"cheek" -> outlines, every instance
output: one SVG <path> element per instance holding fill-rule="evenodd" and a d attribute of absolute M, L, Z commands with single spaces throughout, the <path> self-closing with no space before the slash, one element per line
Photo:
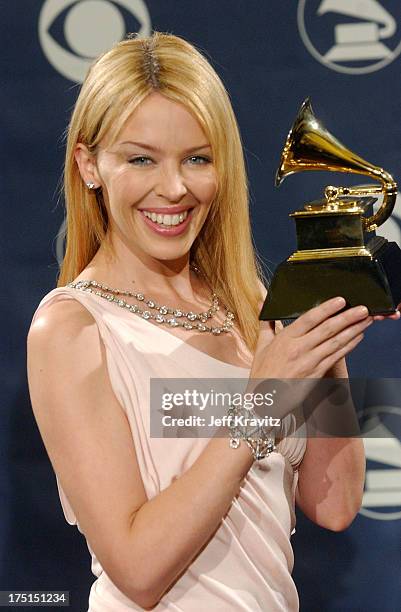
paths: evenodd
<path fill-rule="evenodd" d="M 217 191 L 217 178 L 214 172 L 206 176 L 202 177 L 202 179 L 197 182 L 196 188 L 194 190 L 198 198 L 206 204 L 211 203 L 215 196 Z"/>
<path fill-rule="evenodd" d="M 207 187 L 207 191 L 209 203 L 211 204 L 215 198 L 215 197 L 217 193 L 218 186 L 217 177 L 213 177 L 213 178 L 209 183 Z"/>
<path fill-rule="evenodd" d="M 148 177 L 144 176 L 140 177 L 133 172 L 131 168 L 124 168 L 119 171 L 113 173 L 108 183 L 109 189 L 109 195 L 114 202 L 134 204 L 141 200 L 148 192 L 151 187 L 151 182 Z"/>

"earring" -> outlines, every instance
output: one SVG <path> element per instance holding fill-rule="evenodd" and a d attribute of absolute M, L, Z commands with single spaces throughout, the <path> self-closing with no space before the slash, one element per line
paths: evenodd
<path fill-rule="evenodd" d="M 95 184 L 92 182 L 87 182 L 86 185 L 87 186 L 89 190 L 91 190 L 95 189 Z"/>

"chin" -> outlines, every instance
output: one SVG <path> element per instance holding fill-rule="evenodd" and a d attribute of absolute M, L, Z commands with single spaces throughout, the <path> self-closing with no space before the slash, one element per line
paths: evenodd
<path fill-rule="evenodd" d="M 168 248 L 155 250 L 154 252 L 148 252 L 149 256 L 153 257 L 155 259 L 162 261 L 173 261 L 178 260 L 184 258 L 188 256 L 190 250 L 190 246 L 178 249 L 176 248 Z"/>

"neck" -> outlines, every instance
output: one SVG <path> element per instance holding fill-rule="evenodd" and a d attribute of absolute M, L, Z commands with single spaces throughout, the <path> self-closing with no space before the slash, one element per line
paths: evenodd
<path fill-rule="evenodd" d="M 151 295 L 163 295 L 167 299 L 178 300 L 183 299 L 188 302 L 199 300 L 199 294 L 209 298 L 210 292 L 204 287 L 205 281 L 197 276 L 190 268 L 190 258 L 188 253 L 181 257 L 173 260 L 161 260 L 142 253 L 135 253 L 122 243 L 114 244 L 108 248 L 103 244 L 85 270 L 85 278 L 95 280 L 112 287 L 136 292 L 142 291 Z"/>

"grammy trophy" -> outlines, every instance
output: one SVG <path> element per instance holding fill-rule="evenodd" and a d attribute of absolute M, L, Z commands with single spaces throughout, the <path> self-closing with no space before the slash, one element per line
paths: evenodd
<path fill-rule="evenodd" d="M 309 98 L 303 103 L 285 144 L 276 177 L 277 186 L 289 175 L 300 171 L 319 170 L 349 173 L 366 175 L 380 183 L 353 187 L 326 187 L 324 199 L 306 204 L 303 209 L 290 214 L 296 223 L 297 250 L 285 261 L 278 266 L 259 317 L 259 320 L 294 319 L 307 310 L 335 296 L 344 296 L 348 307 L 359 305 L 367 306 L 371 315 L 393 313 L 401 299 L 401 251 L 397 244 L 375 234 L 376 228 L 385 222 L 393 211 L 397 194 L 397 184 L 387 171 L 366 161 L 348 149 L 329 133 L 315 117 Z M 369 217 L 368 211 L 376 200 L 374 196 L 383 194 L 383 200 L 377 211 Z"/>

